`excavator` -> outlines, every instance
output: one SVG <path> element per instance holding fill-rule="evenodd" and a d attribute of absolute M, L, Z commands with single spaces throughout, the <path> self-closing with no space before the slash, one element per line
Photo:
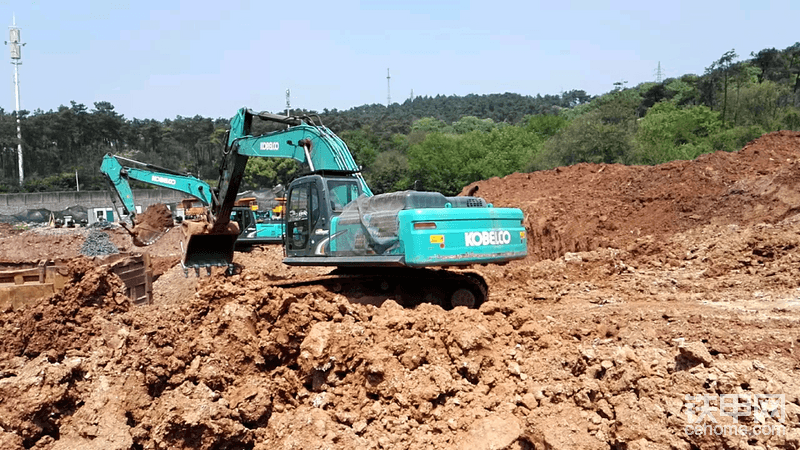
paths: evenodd
<path fill-rule="evenodd" d="M 133 238 L 135 246 L 149 246 L 170 229 L 162 223 L 172 224 L 171 213 L 159 225 L 137 221 L 133 195 L 129 180 L 135 180 L 144 183 L 178 191 L 190 196 L 181 202 L 188 219 L 206 221 L 214 193 L 213 189 L 205 182 L 189 174 L 183 173 L 116 155 L 106 154 L 103 159 L 100 170 L 106 177 L 112 192 L 112 201 L 116 206 L 116 198 L 120 199 L 122 204 L 122 215 L 128 215 L 133 223 L 133 228 L 128 228 L 123 225 Z M 230 217 L 238 227 L 239 233 L 236 239 L 236 247 L 242 247 L 258 244 L 282 243 L 283 225 L 279 220 L 258 220 L 256 215 L 257 205 L 255 198 L 245 198 L 235 201 Z"/>
<path fill-rule="evenodd" d="M 231 213 L 249 158 L 292 158 L 306 167 L 307 173 L 293 180 L 287 188 L 285 212 L 284 263 L 293 266 L 330 266 L 335 268 L 329 275 L 286 285 L 321 285 L 334 291 L 362 295 L 390 295 L 407 304 L 422 301 L 437 303 L 446 308 L 458 306 L 477 307 L 487 298 L 488 286 L 480 275 L 460 267 L 476 264 L 501 264 L 527 256 L 527 239 L 522 210 L 515 208 L 497 208 L 478 197 L 450 197 L 434 192 L 406 191 L 373 195 L 345 143 L 323 124 L 319 116 L 283 116 L 241 108 L 233 118 L 225 141 L 218 185 L 211 197 L 209 221 L 184 223 L 187 239 L 182 262 L 186 269 L 226 265 L 231 272 L 234 241 L 229 238 Z M 260 135 L 251 134 L 254 118 L 287 127 Z"/>

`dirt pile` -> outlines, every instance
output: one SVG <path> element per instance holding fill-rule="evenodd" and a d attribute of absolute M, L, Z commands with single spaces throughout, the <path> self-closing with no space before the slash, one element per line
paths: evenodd
<path fill-rule="evenodd" d="M 136 216 L 137 226 L 140 225 L 151 227 L 154 229 L 161 230 L 172 228 L 174 225 L 172 214 L 168 207 L 162 203 L 157 203 L 149 206 L 144 213 Z"/>
<path fill-rule="evenodd" d="M 155 242 L 160 238 L 174 226 L 172 214 L 168 207 L 162 203 L 157 203 L 149 206 L 143 214 L 136 216 L 135 221 L 135 225 L 131 231 L 133 244 L 139 247 L 149 246 Z"/>
<path fill-rule="evenodd" d="M 0 315 L 0 448 L 85 449 L 324 449 L 488 449 L 800 448 L 800 255 L 800 218 L 795 197 L 800 140 L 797 132 L 767 135 L 736 154 L 717 154 L 656 167 L 578 166 L 481 182 L 479 193 L 497 206 L 522 205 L 532 237 L 530 258 L 503 266 L 475 266 L 491 286 L 489 301 L 476 311 L 459 307 L 449 312 L 428 303 L 406 310 L 390 299 L 378 307 L 355 303 L 345 297 L 315 288 L 279 289 L 268 284 L 272 280 L 303 279 L 325 273 L 323 268 L 292 268 L 282 265 L 280 247 L 259 247 L 235 255 L 242 272 L 231 277 L 184 278 L 179 267 L 168 268 L 154 286 L 156 303 L 129 309 L 115 275 L 75 262 L 74 281 L 64 291 L 33 309 Z M 783 403 L 760 403 L 735 418 L 751 433 L 695 433 L 696 397 L 710 396 L 710 406 L 718 408 L 720 395 L 751 399 L 762 394 L 782 395 Z M 150 249 L 169 257 L 172 230 Z M 734 426 L 734 417 L 710 413 L 720 426 Z M 29 239 L 25 233 L 3 239 Z"/>
<path fill-rule="evenodd" d="M 529 174 L 514 174 L 504 178 L 479 182 L 464 188 L 464 193 L 474 186 L 479 186 L 479 195 L 499 206 L 515 206 L 523 209 L 530 235 L 529 251 L 536 260 L 557 258 L 567 252 L 585 251 L 611 246 L 622 247 L 633 238 L 650 235 L 657 239 L 708 224 L 731 224 L 748 225 L 762 222 L 775 223 L 800 212 L 800 132 L 782 131 L 763 136 L 735 153 L 719 152 L 702 156 L 693 161 L 677 161 L 656 166 L 633 166 L 582 164 Z"/>

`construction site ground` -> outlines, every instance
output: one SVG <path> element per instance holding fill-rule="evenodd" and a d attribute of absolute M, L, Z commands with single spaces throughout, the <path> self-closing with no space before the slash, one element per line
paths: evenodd
<path fill-rule="evenodd" d="M 652 167 L 586 164 L 478 182 L 478 194 L 497 206 L 521 207 L 526 215 L 530 256 L 503 266 L 475 266 L 490 284 L 489 300 L 477 310 L 460 307 L 449 311 L 428 303 L 406 310 L 390 299 L 349 298 L 313 287 L 283 289 L 270 285 L 276 280 L 297 280 L 324 274 L 328 269 L 284 267 L 280 246 L 262 246 L 234 254 L 239 273 L 229 277 L 216 268 L 210 276 L 186 278 L 178 263 L 180 231 L 175 228 L 147 249 L 155 263 L 154 303 L 134 308 L 122 292 L 120 280 L 100 261 L 78 256 L 85 231 L 0 228 L 0 261 L 10 264 L 59 258 L 69 264 L 71 280 L 60 293 L 23 309 L 0 311 L 0 448 L 75 449 L 516 449 L 799 449 L 800 441 L 800 132 L 779 132 L 764 136 L 736 153 L 717 153 Z M 113 243 L 123 251 L 137 251 L 123 230 L 109 230 Z M 736 400 L 735 412 L 718 399 Z"/>

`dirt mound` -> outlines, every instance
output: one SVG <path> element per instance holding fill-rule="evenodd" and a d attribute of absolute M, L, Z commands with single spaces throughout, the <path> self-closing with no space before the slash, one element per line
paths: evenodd
<path fill-rule="evenodd" d="M 45 351 L 58 360 L 62 359 L 67 349 L 79 349 L 88 339 L 93 332 L 91 322 L 100 316 L 128 311 L 129 300 L 124 291 L 124 285 L 108 266 L 98 267 L 88 259 L 76 258 L 68 263 L 69 276 L 71 280 L 63 290 L 34 307 L 28 308 L 19 313 L 9 311 L 3 318 L 3 339 L 0 343 L 0 354 L 9 357 L 24 356 L 34 358 Z"/>
<path fill-rule="evenodd" d="M 149 205 L 144 213 L 136 216 L 137 226 L 142 225 L 151 227 L 154 229 L 168 229 L 173 227 L 174 225 L 172 214 L 167 205 L 160 203 Z"/>
<path fill-rule="evenodd" d="M 151 245 L 155 242 L 174 226 L 172 214 L 166 205 L 161 203 L 157 203 L 149 206 L 143 214 L 136 216 L 135 225 L 131 232 L 133 238 L 132 241 L 134 245 L 142 247 Z"/>
<path fill-rule="evenodd" d="M 490 284 L 489 300 L 477 311 L 458 307 L 449 312 L 428 303 L 406 310 L 391 299 L 377 306 L 353 303 L 345 297 L 316 288 L 279 289 L 270 280 L 300 280 L 324 274 L 328 269 L 283 266 L 280 246 L 266 246 L 235 253 L 242 272 L 226 278 L 217 268 L 209 278 L 188 278 L 173 264 L 154 285 L 155 304 L 130 309 L 117 276 L 79 260 L 73 263 L 73 281 L 65 290 L 32 309 L 0 314 L 0 448 L 181 449 L 363 448 L 368 449 L 587 449 L 800 448 L 800 328 L 800 257 L 800 198 L 796 198 L 800 134 L 781 132 L 762 137 L 736 153 L 721 153 L 655 167 L 583 165 L 480 182 L 479 194 L 498 206 L 521 206 L 527 214 L 531 257 L 507 264 L 474 267 Z M 782 406 L 754 405 L 737 417 L 720 414 L 720 395 L 750 400 L 762 394 L 782 395 Z M 710 416 L 729 432 L 697 434 L 693 429 L 694 398 L 712 395 Z M 173 229 L 149 249 L 165 259 L 179 256 L 179 232 Z M 130 245 L 127 235 L 109 233 L 116 246 Z M 33 236 L 6 236 L 8 248 Z M 730 433 L 733 424 L 749 429 L 747 434 Z"/>
<path fill-rule="evenodd" d="M 558 258 L 568 252 L 586 251 L 606 247 L 624 248 L 627 242 L 642 236 L 652 235 L 656 240 L 706 224 L 731 224 L 748 225 L 761 222 L 774 223 L 800 212 L 800 132 L 782 131 L 766 135 L 734 153 L 719 152 L 702 156 L 693 161 L 677 161 L 656 166 L 631 166 L 584 164 L 527 174 L 514 174 L 502 179 L 482 181 L 465 187 L 464 193 L 477 184 L 481 196 L 498 206 L 515 206 L 523 209 L 530 235 L 529 252 L 535 260 Z"/>

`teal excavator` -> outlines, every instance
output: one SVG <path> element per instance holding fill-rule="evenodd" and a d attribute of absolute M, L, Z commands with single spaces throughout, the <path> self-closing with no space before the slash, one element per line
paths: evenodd
<path fill-rule="evenodd" d="M 120 216 L 127 215 L 131 220 L 133 227 L 128 228 L 123 225 L 133 237 L 135 245 L 142 246 L 150 245 L 169 229 L 156 224 L 144 223 L 138 223 L 133 194 L 129 180 L 134 180 L 144 183 L 178 191 L 196 199 L 204 205 L 212 205 L 212 190 L 208 184 L 192 175 L 153 165 L 144 163 L 117 155 L 107 154 L 103 159 L 100 170 L 105 175 L 112 193 L 111 199 L 115 206 L 117 197 L 121 202 L 122 208 Z"/>
<path fill-rule="evenodd" d="M 108 180 L 112 194 L 111 198 L 116 207 L 116 198 L 121 201 L 122 209 L 118 214 L 129 216 L 133 224 L 133 228 L 127 228 L 137 246 L 144 246 L 152 244 L 168 230 L 164 223 L 172 224 L 172 216 L 170 212 L 162 210 L 166 217 L 159 221 L 157 216 L 156 223 L 140 222 L 136 214 L 134 197 L 129 181 L 133 180 L 181 192 L 187 196 L 182 203 L 186 219 L 208 222 L 208 209 L 211 205 L 214 191 L 206 182 L 188 174 L 134 160 L 117 155 L 108 154 L 102 159 L 101 170 Z M 270 214 L 266 219 L 259 219 L 256 213 L 258 207 L 255 197 L 236 200 L 230 216 L 238 227 L 239 233 L 236 239 L 237 248 L 258 244 L 282 243 L 283 223 Z"/>
<path fill-rule="evenodd" d="M 288 284 L 321 284 L 334 291 L 359 295 L 389 295 L 409 304 L 419 301 L 438 303 L 447 308 L 457 306 L 477 307 L 487 296 L 487 283 L 476 273 L 464 269 L 440 270 L 479 264 L 500 264 L 526 257 L 527 240 L 522 211 L 517 208 L 496 208 L 481 198 L 467 196 L 449 197 L 440 193 L 409 191 L 373 195 L 345 143 L 322 123 L 318 116 L 283 116 L 241 108 L 232 120 L 223 151 L 218 186 L 210 196 L 211 204 L 207 221 L 183 222 L 185 242 L 182 264 L 187 268 L 222 266 L 233 272 L 233 240 L 230 219 L 247 162 L 250 157 L 295 159 L 307 169 L 307 173 L 291 182 L 287 189 L 284 223 L 284 264 L 299 266 L 331 266 L 336 268 L 327 276 Z M 259 135 L 251 135 L 254 119 L 276 123 L 288 128 Z"/>

